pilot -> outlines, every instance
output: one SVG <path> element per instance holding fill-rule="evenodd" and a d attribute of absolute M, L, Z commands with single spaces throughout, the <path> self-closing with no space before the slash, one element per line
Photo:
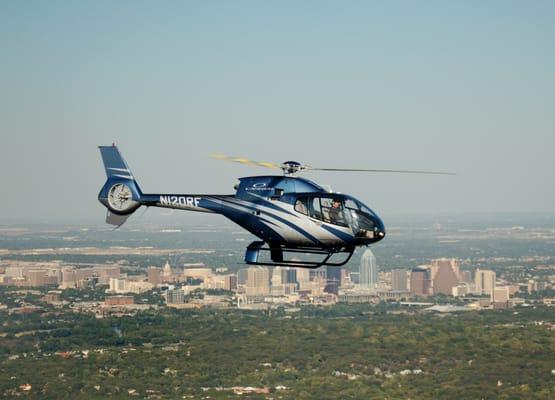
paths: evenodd
<path fill-rule="evenodd" d="M 340 224 L 344 224 L 344 220 L 342 211 L 341 206 L 341 201 L 337 199 L 333 199 L 332 206 L 329 210 L 329 214 L 330 220 L 333 223 Z"/>

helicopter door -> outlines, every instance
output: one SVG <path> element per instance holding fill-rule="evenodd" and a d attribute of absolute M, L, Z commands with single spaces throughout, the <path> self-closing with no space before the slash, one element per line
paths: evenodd
<path fill-rule="evenodd" d="M 350 225 L 355 235 L 360 231 L 360 225 L 358 217 L 359 206 L 352 200 L 348 198 L 345 202 L 345 215 L 347 216 Z"/>
<path fill-rule="evenodd" d="M 322 213 L 320 204 L 320 200 L 317 196 L 316 198 L 309 199 L 309 213 L 310 217 L 318 221 L 313 221 L 315 222 L 319 225 L 321 225 L 322 215 Z"/>

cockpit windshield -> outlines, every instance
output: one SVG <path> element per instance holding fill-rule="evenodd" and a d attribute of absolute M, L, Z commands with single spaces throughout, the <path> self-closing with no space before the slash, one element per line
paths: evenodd
<path fill-rule="evenodd" d="M 304 214 L 321 221 L 340 226 L 351 226 L 355 232 L 364 231 L 374 231 L 376 224 L 379 220 L 372 210 L 354 198 L 344 195 L 312 196 L 309 195 L 297 197 L 294 203 L 295 211 Z"/>
<path fill-rule="evenodd" d="M 352 223 L 351 223 L 354 231 L 364 230 L 373 231 L 375 224 L 373 218 L 375 215 L 370 209 L 363 204 L 351 198 L 347 198 L 345 201 L 346 210 L 349 212 L 351 219 Z"/>
<path fill-rule="evenodd" d="M 318 196 L 307 194 L 293 198 L 294 210 L 315 219 L 328 223 L 344 227 L 350 227 L 357 238 L 368 239 L 374 239 L 374 235 L 383 231 L 383 225 L 377 215 L 368 207 L 356 199 L 347 195 L 335 194 L 324 195 Z"/>

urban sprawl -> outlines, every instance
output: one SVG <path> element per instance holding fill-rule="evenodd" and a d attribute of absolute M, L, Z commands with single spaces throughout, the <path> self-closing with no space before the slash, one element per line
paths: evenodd
<path fill-rule="evenodd" d="M 71 302 L 70 306 L 77 311 L 93 312 L 99 317 L 106 315 L 127 315 L 141 309 L 164 306 L 179 308 L 199 308 L 206 307 L 266 310 L 281 307 L 293 312 L 303 305 L 332 305 L 338 303 L 378 303 L 382 301 L 394 301 L 406 306 L 420 306 L 432 311 L 444 312 L 480 309 L 503 309 L 519 305 L 526 306 L 529 299 L 522 295 L 554 288 L 555 276 L 548 275 L 539 280 L 531 276 L 517 281 L 498 276 L 490 269 L 462 269 L 460 260 L 453 258 L 431 259 L 429 264 L 411 268 L 399 268 L 380 272 L 379 264 L 371 250 L 365 249 L 356 272 L 336 267 L 324 267 L 312 270 L 302 268 L 249 266 L 232 273 L 226 268 L 213 268 L 200 264 L 173 266 L 168 262 L 161 266 L 152 266 L 135 274 L 123 273 L 125 262 L 74 266 L 62 261 L 42 262 L 3 259 L 0 263 L 0 285 L 15 287 L 23 294 L 31 292 L 42 295 L 42 301 L 54 305 L 67 305 L 61 294 L 66 289 L 101 289 L 106 292 L 103 300 L 92 300 L 84 298 Z M 164 300 L 157 305 L 141 303 L 140 294 L 152 293 Z M 41 305 L 27 304 L 22 300 L 10 312 L 31 312 Z M 536 300 L 548 305 L 555 304 L 555 298 L 541 298 Z M 456 304 L 449 299 L 458 299 Z"/>

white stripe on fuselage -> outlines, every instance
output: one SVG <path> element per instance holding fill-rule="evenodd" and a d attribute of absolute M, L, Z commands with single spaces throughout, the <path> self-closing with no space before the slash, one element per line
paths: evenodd
<path fill-rule="evenodd" d="M 269 228 L 277 231 L 278 234 L 292 243 L 301 245 L 306 244 L 314 244 L 314 242 L 287 224 L 274 217 L 273 214 L 279 214 L 280 218 L 296 226 L 305 231 L 312 236 L 325 243 L 331 245 L 335 244 L 340 245 L 345 242 L 323 227 L 328 224 L 320 221 L 316 222 L 309 217 L 294 210 L 294 206 L 289 204 L 270 200 L 253 194 L 249 194 L 265 201 L 271 201 L 273 206 L 280 208 L 278 210 L 263 204 L 244 200 L 236 198 L 228 198 L 229 202 L 224 203 L 227 205 L 236 204 L 234 208 L 245 212 L 252 213 L 252 210 L 246 207 L 253 207 L 262 213 L 267 218 L 277 225 Z M 329 225 L 347 235 L 352 235 L 352 231 L 348 228 L 334 225 Z"/>

